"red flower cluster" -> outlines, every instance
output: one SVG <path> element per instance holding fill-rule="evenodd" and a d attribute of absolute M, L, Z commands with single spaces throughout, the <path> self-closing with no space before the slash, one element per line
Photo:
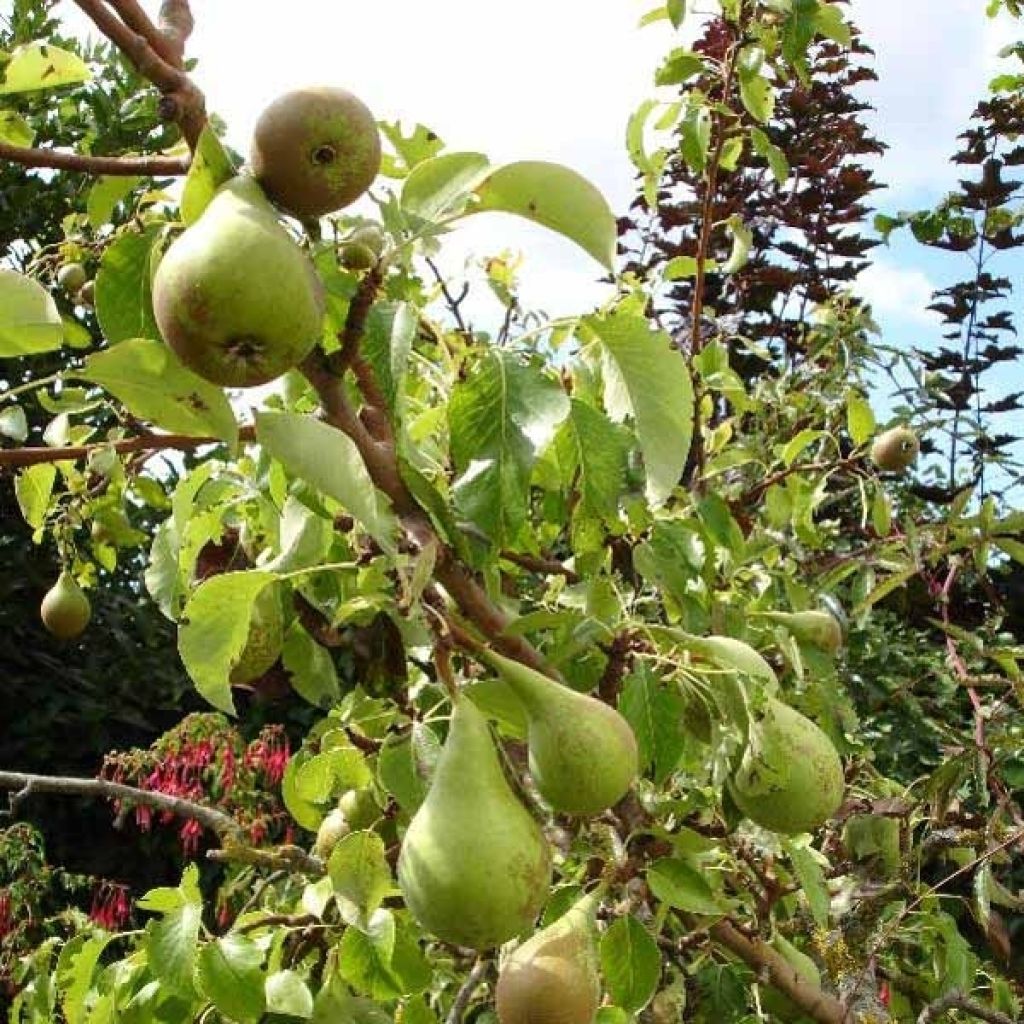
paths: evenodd
<path fill-rule="evenodd" d="M 246 827 L 254 845 L 283 836 L 284 841 L 291 841 L 292 830 L 288 816 L 274 790 L 280 785 L 290 756 L 290 743 L 281 725 L 266 726 L 255 740 L 246 745 L 236 729 L 220 714 L 192 714 L 158 740 L 150 750 L 111 755 L 105 760 L 102 776 L 116 782 L 219 808 Z M 178 829 L 185 856 L 197 854 L 203 829 L 197 821 L 188 818 Z M 134 819 L 141 831 L 149 831 L 155 818 L 158 825 L 170 825 L 175 815 L 140 805 L 134 809 Z"/>
<path fill-rule="evenodd" d="M 126 924 L 131 915 L 131 904 L 126 886 L 102 880 L 94 893 L 89 916 L 93 922 L 108 931 L 117 931 Z"/>

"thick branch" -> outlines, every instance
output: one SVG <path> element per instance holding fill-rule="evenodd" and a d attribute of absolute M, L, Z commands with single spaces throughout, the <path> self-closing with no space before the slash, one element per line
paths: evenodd
<path fill-rule="evenodd" d="M 124 801 L 169 812 L 179 817 L 195 820 L 221 837 L 233 837 L 240 832 L 240 826 L 229 816 L 218 810 L 162 793 L 143 790 L 102 779 L 47 776 L 3 771 L 0 775 L 0 789 L 17 791 L 11 802 L 15 803 L 34 793 L 41 792 L 69 795 L 79 795 L 105 799 Z"/>
<path fill-rule="evenodd" d="M 211 445 L 225 444 L 224 439 L 211 436 L 194 436 L 179 434 L 144 434 L 112 442 L 54 448 L 44 446 L 0 450 L 0 468 L 18 469 L 38 464 L 80 460 L 86 459 L 95 452 L 113 449 L 116 453 L 121 454 L 169 449 L 188 451 Z M 253 428 L 247 427 L 239 431 L 240 440 L 249 441 L 255 437 Z"/>
<path fill-rule="evenodd" d="M 1009 1016 L 972 999 L 959 990 L 954 990 L 930 1003 L 923 1009 L 918 1018 L 918 1024 L 931 1024 L 952 1009 L 960 1010 L 991 1024 L 1019 1024 Z"/>
<path fill-rule="evenodd" d="M 788 998 L 808 1016 L 821 1024 L 845 1024 L 848 1017 L 846 1008 L 840 1001 L 805 979 L 777 952 L 761 940 L 748 938 L 729 922 L 723 920 L 712 926 L 709 932 L 713 940 L 733 952 L 770 985 Z"/>
<path fill-rule="evenodd" d="M 142 75 L 156 86 L 163 95 L 161 111 L 178 123 L 190 148 L 194 151 L 206 120 L 203 94 L 182 70 L 166 60 L 153 47 L 145 35 L 135 30 L 119 18 L 103 0 L 74 0 L 81 10 L 87 14 L 105 36 L 119 48 Z"/>
<path fill-rule="evenodd" d="M 461 1024 L 464 1015 L 475 992 L 486 981 L 493 963 L 489 960 L 478 960 L 457 993 L 444 1024 Z"/>
<path fill-rule="evenodd" d="M 0 160 L 5 160 L 25 166 L 75 171 L 96 175 L 121 176 L 147 176 L 158 177 L 182 175 L 187 173 L 190 160 L 185 157 L 99 156 L 85 155 L 63 150 L 16 146 L 0 141 Z"/>
<path fill-rule="evenodd" d="M 154 24 L 137 0 L 107 0 L 130 29 L 145 38 L 150 47 L 167 63 L 178 68 L 182 67 L 184 44 L 187 34 L 183 36 L 177 31 L 169 31 L 165 25 L 166 18 L 163 8 L 161 12 L 161 28 Z M 191 18 L 187 2 L 183 5 Z"/>

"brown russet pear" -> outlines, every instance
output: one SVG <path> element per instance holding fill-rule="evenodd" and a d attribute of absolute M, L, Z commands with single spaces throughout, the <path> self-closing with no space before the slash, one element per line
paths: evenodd
<path fill-rule="evenodd" d="M 264 110 L 255 126 L 250 156 L 253 172 L 272 200 L 287 212 L 301 219 L 316 218 L 348 206 L 367 190 L 378 173 L 381 163 L 380 136 L 372 113 L 355 95 L 341 88 L 321 86 L 296 89 L 281 96 Z"/>
<path fill-rule="evenodd" d="M 67 571 L 62 571 L 56 582 L 43 598 L 40 609 L 41 619 L 46 629 L 52 634 L 60 639 L 70 640 L 80 636 L 90 621 L 91 615 L 91 607 L 87 597 L 72 575 Z"/>
<path fill-rule="evenodd" d="M 505 777 L 486 719 L 467 697 L 460 695 L 455 700 L 449 732 L 426 796 L 403 837 L 396 875 L 407 906 L 421 926 L 446 942 L 476 949 L 493 948 L 530 929 L 547 895 L 552 871 L 550 850 L 538 824 L 515 795 Z"/>
<path fill-rule="evenodd" d="M 739 767 L 731 781 L 731 792 L 736 804 L 747 818 L 767 829 L 784 834 L 797 834 L 816 830 L 837 811 L 842 801 L 845 785 L 841 760 L 829 737 L 810 719 L 774 698 L 768 698 L 751 723 L 749 743 Z"/>
<path fill-rule="evenodd" d="M 636 739 L 629 724 L 616 710 L 594 697 L 576 691 L 523 664 L 489 651 L 480 655 L 516 694 L 526 711 L 528 722 L 527 740 L 530 772 L 539 792 L 555 811 L 582 816 L 595 815 L 617 803 L 628 791 L 638 773 L 638 751 Z"/>
<path fill-rule="evenodd" d="M 914 431 L 906 426 L 899 426 L 886 431 L 876 437 L 872 445 L 870 453 L 871 460 L 877 468 L 885 472 L 901 473 L 910 467 L 916 459 L 920 450 L 920 442 Z"/>
<path fill-rule="evenodd" d="M 837 618 L 828 611 L 820 610 L 808 610 L 800 612 L 771 612 L 759 613 L 764 617 L 785 627 L 798 641 L 806 643 L 832 654 L 837 654 L 844 644 L 844 634 L 842 625 Z"/>
<path fill-rule="evenodd" d="M 221 187 L 197 221 L 172 244 L 161 261 L 153 278 L 153 305 L 156 322 L 165 341 L 187 367 L 214 384 L 230 387 L 247 387 L 267 383 L 298 364 L 320 339 L 324 314 L 324 290 L 307 255 L 292 238 L 255 181 L 240 175 Z"/>
<path fill-rule="evenodd" d="M 566 913 L 515 950 L 503 963 L 495 990 L 496 1009 L 500 1024 L 590 1024 L 597 1012 L 601 991 L 595 917 L 600 900 L 596 890 L 576 902 Z"/>

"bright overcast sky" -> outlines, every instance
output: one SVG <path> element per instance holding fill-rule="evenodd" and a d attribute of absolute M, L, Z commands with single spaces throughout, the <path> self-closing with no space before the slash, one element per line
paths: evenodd
<path fill-rule="evenodd" d="M 627 117 L 652 90 L 652 70 L 674 40 L 667 22 L 638 31 L 637 19 L 655 0 L 520 0 L 514 5 L 448 0 L 357 4 L 349 0 L 226 0 L 193 3 L 198 25 L 188 52 L 199 59 L 198 77 L 210 105 L 230 126 L 229 141 L 243 152 L 259 110 L 281 92 L 305 83 L 341 84 L 360 95 L 380 119 L 427 124 L 452 148 L 483 151 L 495 162 L 532 158 L 563 162 L 586 174 L 603 190 L 617 213 L 624 212 L 633 194 L 633 175 L 622 143 Z M 983 0 L 854 0 L 849 10 L 875 50 L 880 84 L 864 94 L 874 103 L 873 130 L 891 147 L 881 173 L 891 190 L 875 194 L 880 209 L 926 206 L 954 184 L 957 171 L 946 162 L 969 115 L 997 66 L 996 51 L 1012 36 L 1012 27 L 985 19 Z M 459 229 L 446 262 L 454 270 L 470 253 L 493 254 L 506 247 L 530 253 L 523 277 L 525 304 L 559 315 L 580 311 L 602 300 L 607 291 L 596 283 L 598 268 L 582 251 L 540 229 L 500 215 L 488 215 Z M 925 329 L 929 317 L 921 311 L 943 269 L 920 247 L 902 246 L 880 253 L 861 286 L 882 322 L 900 332 Z M 82 23 L 74 5 L 65 0 L 60 7 L 76 27 Z M 473 304 L 482 318 L 488 306 Z"/>

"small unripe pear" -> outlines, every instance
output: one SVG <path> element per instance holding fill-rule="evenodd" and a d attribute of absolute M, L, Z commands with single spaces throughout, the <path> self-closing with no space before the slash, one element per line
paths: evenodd
<path fill-rule="evenodd" d="M 343 244 L 339 253 L 339 261 L 344 268 L 354 271 L 361 271 L 370 269 L 376 263 L 376 255 L 370 247 L 358 241 L 350 240 Z"/>
<path fill-rule="evenodd" d="M 84 631 L 91 617 L 91 607 L 87 597 L 73 577 L 69 572 L 63 571 L 54 585 L 43 598 L 40 609 L 41 619 L 46 629 L 56 637 L 67 640 L 76 638 Z"/>
<path fill-rule="evenodd" d="M 873 442 L 870 455 L 872 461 L 878 469 L 884 472 L 901 473 L 914 463 L 920 451 L 920 443 L 914 431 L 905 426 L 898 426 L 882 433 Z"/>
<path fill-rule="evenodd" d="M 782 936 L 777 934 L 769 944 L 780 954 L 793 970 L 796 975 L 813 986 L 820 986 L 821 981 L 820 972 L 814 961 Z M 764 1010 L 786 1022 L 795 1022 L 805 1015 L 791 1000 L 776 989 L 766 985 L 761 988 L 761 1002 Z"/>
<path fill-rule="evenodd" d="M 810 610 L 796 613 L 776 612 L 762 613 L 763 617 L 783 625 L 798 641 L 812 645 L 831 654 L 836 654 L 843 647 L 844 635 L 842 624 L 830 613 L 823 610 Z"/>
<path fill-rule="evenodd" d="M 230 682 L 234 685 L 242 685 L 252 682 L 266 674 L 278 659 L 283 645 L 284 619 L 280 602 L 274 587 L 267 587 L 257 595 L 252 611 L 246 643 L 237 661 L 231 669 Z"/>
<path fill-rule="evenodd" d="M 83 264 L 76 262 L 64 264 L 58 271 L 57 280 L 59 287 L 67 294 L 72 295 L 80 290 L 88 282 L 87 274 Z"/>
<path fill-rule="evenodd" d="M 328 860 L 335 847 L 352 830 L 344 812 L 340 807 L 336 807 L 325 816 L 318 830 L 313 850 L 314 855 L 324 861 Z"/>
<path fill-rule="evenodd" d="M 357 831 L 369 828 L 380 818 L 381 810 L 369 789 L 352 789 L 344 793 L 339 800 L 338 807 L 344 815 L 351 828 Z"/>
<path fill-rule="evenodd" d="M 92 308 L 95 303 L 95 282 L 91 280 L 85 282 L 79 290 L 77 296 L 77 300 L 81 306 Z"/>

